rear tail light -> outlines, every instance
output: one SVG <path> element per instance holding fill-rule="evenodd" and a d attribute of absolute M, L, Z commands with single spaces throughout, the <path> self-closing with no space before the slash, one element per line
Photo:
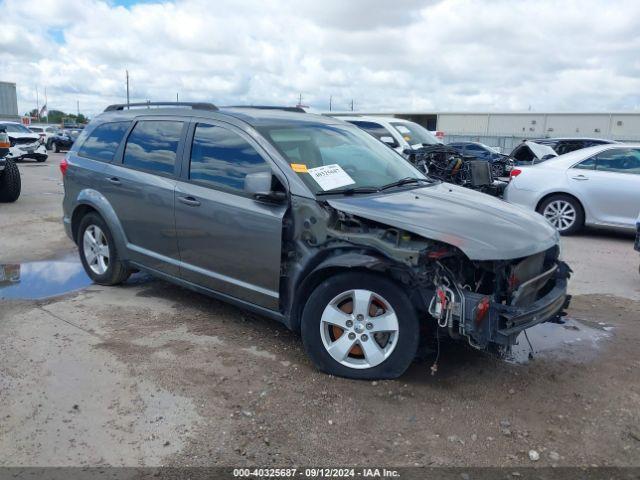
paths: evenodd
<path fill-rule="evenodd" d="M 490 306 L 490 302 L 488 297 L 484 297 L 478 304 L 476 308 L 475 322 L 477 326 L 484 320 L 489 310 Z"/>
<path fill-rule="evenodd" d="M 513 168 L 510 173 L 510 177 L 512 178 L 516 177 L 522 173 L 522 171 L 521 169 Z"/>
<path fill-rule="evenodd" d="M 65 176 L 69 165 L 66 157 L 63 157 L 63 158 L 60 163 L 59 167 L 63 177 Z"/>
<path fill-rule="evenodd" d="M 10 148 L 11 146 L 10 140 L 9 139 L 5 132 L 0 132 L 0 148 Z"/>

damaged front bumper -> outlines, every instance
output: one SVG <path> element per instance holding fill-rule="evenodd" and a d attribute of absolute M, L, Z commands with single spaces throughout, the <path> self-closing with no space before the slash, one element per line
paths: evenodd
<path fill-rule="evenodd" d="M 522 285 L 514 293 L 510 304 L 500 303 L 492 300 L 486 295 L 465 291 L 454 292 L 458 297 L 454 311 L 446 325 L 453 338 L 465 337 L 472 346 L 483 349 L 492 344 L 503 346 L 514 345 L 519 334 L 523 331 L 538 324 L 555 319 L 569 304 L 570 298 L 567 294 L 567 285 L 571 270 L 564 262 L 558 262 L 554 267 Z M 523 305 L 518 304 L 519 299 L 526 299 L 531 291 L 542 292 L 540 297 Z M 441 328 L 446 324 L 440 323 Z"/>

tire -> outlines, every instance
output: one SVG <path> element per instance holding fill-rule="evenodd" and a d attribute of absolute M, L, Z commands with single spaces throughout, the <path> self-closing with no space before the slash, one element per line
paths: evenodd
<path fill-rule="evenodd" d="M 538 207 L 537 211 L 542 215 L 555 227 L 556 227 L 561 235 L 571 235 L 578 232 L 583 228 L 585 217 L 583 208 L 579 201 L 574 197 L 564 194 L 555 194 L 545 199 Z"/>
<path fill-rule="evenodd" d="M 350 272 L 335 275 L 321 282 L 311 294 L 303 310 L 301 325 L 301 334 L 305 350 L 317 368 L 326 373 L 353 379 L 392 379 L 403 374 L 415 358 L 419 342 L 419 324 L 417 314 L 407 295 L 398 285 L 387 279 L 370 273 Z M 366 312 L 360 319 L 356 312 Z M 372 308 L 376 308 L 375 315 L 371 316 Z M 354 307 L 358 302 L 361 307 Z"/>
<path fill-rule="evenodd" d="M 52 149 L 52 145 L 51 140 L 47 140 L 46 144 L 45 142 L 45 147 L 47 151 L 53 150 Z"/>
<path fill-rule="evenodd" d="M 46 161 L 48 157 L 47 155 L 42 155 L 38 157 L 37 156 L 36 161 L 41 163 Z"/>
<path fill-rule="evenodd" d="M 57 142 L 55 142 L 55 141 L 51 143 L 51 148 L 55 153 L 59 153 L 60 152 L 60 148 Z"/>
<path fill-rule="evenodd" d="M 5 169 L 0 174 L 0 202 L 6 203 L 10 202 L 14 202 L 19 198 L 21 191 L 21 179 L 18 167 L 14 161 L 7 158 L 6 160 Z"/>
<path fill-rule="evenodd" d="M 116 285 L 125 281 L 131 274 L 130 270 L 119 258 L 113 237 L 108 226 L 101 216 L 94 212 L 86 214 L 82 219 L 78 229 L 77 243 L 82 264 L 88 276 L 96 283 L 102 285 Z M 88 230 L 88 236 L 94 238 L 96 243 L 85 241 L 85 235 Z M 95 250 L 91 251 L 87 250 L 93 244 Z"/>

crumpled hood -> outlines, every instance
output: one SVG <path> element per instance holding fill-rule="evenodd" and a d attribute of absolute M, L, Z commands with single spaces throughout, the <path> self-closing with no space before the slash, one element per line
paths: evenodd
<path fill-rule="evenodd" d="M 543 217 L 536 213 L 469 189 L 445 183 L 441 183 L 422 188 L 378 195 L 345 197 L 328 200 L 329 205 L 338 210 L 408 231 L 426 238 L 443 242 L 458 247 L 472 260 L 504 260 L 528 256 L 546 250 L 559 242 L 558 233 Z"/>

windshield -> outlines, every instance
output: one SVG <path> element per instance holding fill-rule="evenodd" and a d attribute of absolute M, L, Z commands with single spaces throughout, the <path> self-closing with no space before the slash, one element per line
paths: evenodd
<path fill-rule="evenodd" d="M 354 126 L 330 125 L 314 125 L 312 126 L 276 127 L 263 127 L 259 129 L 266 139 L 273 144 L 290 164 L 292 168 L 315 194 L 335 190 L 366 188 L 377 189 L 406 178 L 425 180 L 426 177 L 394 151 L 367 133 Z"/>
<path fill-rule="evenodd" d="M 423 144 L 432 145 L 442 144 L 439 140 L 426 129 L 420 125 L 412 122 L 389 122 L 402 136 L 407 143 L 413 148 L 420 148 Z"/>

